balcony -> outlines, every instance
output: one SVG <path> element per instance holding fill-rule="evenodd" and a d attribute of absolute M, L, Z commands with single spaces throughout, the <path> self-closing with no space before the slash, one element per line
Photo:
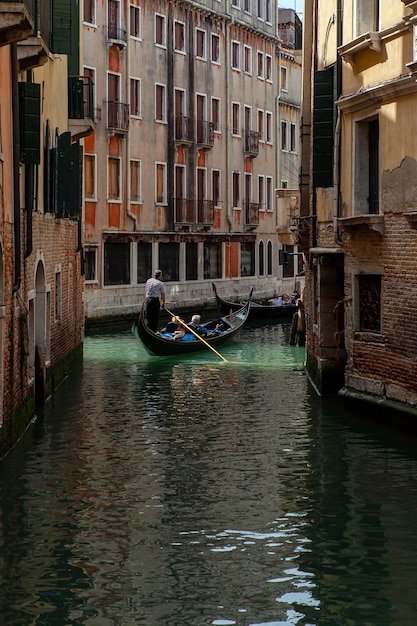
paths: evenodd
<path fill-rule="evenodd" d="M 9 44 L 26 39 L 32 34 L 35 24 L 35 0 L 26 0 L 23 2 L 9 2 L 0 0 L 0 46 Z"/>
<path fill-rule="evenodd" d="M 33 15 L 35 19 L 35 23 L 31 36 L 19 43 L 17 48 L 18 68 L 20 72 L 42 66 L 47 62 L 51 55 L 52 43 L 52 4 L 51 0 L 36 0 Z M 33 6 L 33 1 L 30 5 Z"/>
<path fill-rule="evenodd" d="M 191 145 L 194 141 L 194 120 L 191 118 L 183 116 L 177 116 L 174 118 L 175 124 L 175 142 L 178 144 Z"/>
<path fill-rule="evenodd" d="M 190 225 L 194 224 L 195 220 L 195 201 L 185 198 L 174 198 L 174 222 L 178 225 Z"/>
<path fill-rule="evenodd" d="M 250 229 L 256 228 L 259 224 L 259 213 L 260 207 L 259 203 L 246 202 L 244 206 L 245 228 Z"/>
<path fill-rule="evenodd" d="M 107 31 L 107 39 L 110 44 L 116 44 L 119 48 L 123 48 L 127 46 L 128 39 L 126 30 L 120 28 L 113 25 L 109 25 Z"/>
<path fill-rule="evenodd" d="M 258 131 L 246 130 L 244 139 L 245 151 L 245 155 L 252 157 L 256 157 L 259 153 L 259 146 L 260 134 Z"/>
<path fill-rule="evenodd" d="M 95 120 L 94 97 L 94 86 L 92 81 L 89 77 L 79 76 L 68 76 L 68 108 L 69 128 L 71 135 L 73 141 L 89 135 L 93 133 L 95 128 L 93 121 Z"/>
<path fill-rule="evenodd" d="M 116 133 L 120 133 L 124 134 L 128 132 L 129 128 L 129 105 L 127 104 L 116 101 L 107 101 L 107 130 L 112 131 Z"/>
<path fill-rule="evenodd" d="M 214 144 L 214 123 L 203 120 L 197 120 L 197 144 L 204 148 L 212 148 Z"/>
<path fill-rule="evenodd" d="M 197 220 L 198 224 L 205 226 L 212 226 L 214 223 L 214 201 L 210 200 L 203 199 L 199 199 L 197 202 Z"/>

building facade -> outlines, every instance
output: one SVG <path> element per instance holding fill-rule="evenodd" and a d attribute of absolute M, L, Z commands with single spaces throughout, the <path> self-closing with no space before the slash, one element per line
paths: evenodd
<path fill-rule="evenodd" d="M 86 299 L 87 319 L 136 313 L 144 299 L 144 282 L 160 267 L 167 290 L 167 303 L 185 307 L 212 301 L 212 280 L 229 296 L 247 296 L 252 286 L 256 296 L 269 296 L 278 290 L 294 289 L 294 267 L 286 279 L 279 264 L 278 220 L 276 190 L 281 183 L 276 147 L 280 138 L 278 80 L 281 62 L 276 3 L 271 0 L 146 1 L 84 0 L 83 15 L 84 75 L 92 78 L 96 111 L 96 132 L 85 140 L 85 219 Z"/>
<path fill-rule="evenodd" d="M 81 225 L 82 205 L 82 151 L 78 138 L 70 132 L 68 114 L 68 95 L 69 75 L 77 61 L 71 52 L 80 34 L 73 30 L 80 21 L 76 2 L 69 7 L 67 2 L 27 1 L 14 3 L 0 2 L 0 171 L 0 351 L 0 457 L 4 455 L 22 434 L 34 416 L 36 402 L 43 402 L 53 391 L 76 361 L 81 359 L 84 322 Z"/>
<path fill-rule="evenodd" d="M 365 402 L 388 413 L 415 417 L 417 405 L 417 353 L 415 320 L 417 265 L 417 200 L 415 178 L 417 159 L 417 139 L 412 129 L 417 98 L 415 32 L 417 13 L 416 3 L 408 0 L 320 0 L 306 0 L 304 16 L 303 146 L 301 188 L 301 214 L 298 225 L 298 239 L 308 259 L 306 285 L 307 331 L 307 368 L 319 391 L 325 393 L 339 390 L 348 400 Z"/>

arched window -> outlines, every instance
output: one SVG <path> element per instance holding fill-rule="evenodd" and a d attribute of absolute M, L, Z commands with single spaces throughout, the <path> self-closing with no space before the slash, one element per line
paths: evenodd
<path fill-rule="evenodd" d="M 259 256 L 259 275 L 262 276 L 264 275 L 264 244 L 262 240 L 259 243 L 259 252 L 258 250 Z"/>
<path fill-rule="evenodd" d="M 267 244 L 267 274 L 268 276 L 272 275 L 273 272 L 272 267 L 272 242 L 269 240 Z"/>

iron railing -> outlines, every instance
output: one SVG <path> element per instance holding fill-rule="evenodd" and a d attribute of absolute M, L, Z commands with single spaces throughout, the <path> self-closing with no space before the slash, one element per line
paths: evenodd
<path fill-rule="evenodd" d="M 214 203 L 212 200 L 202 199 L 198 199 L 197 202 L 197 222 L 200 224 L 213 225 L 214 221 Z"/>
<path fill-rule="evenodd" d="M 194 120 L 191 118 L 183 116 L 175 116 L 175 141 L 181 143 L 194 143 Z"/>
<path fill-rule="evenodd" d="M 259 154 L 259 146 L 260 134 L 258 131 L 248 130 L 245 133 L 245 153 L 255 156 Z"/>
<path fill-rule="evenodd" d="M 197 143 L 205 147 L 212 147 L 214 144 L 214 123 L 203 120 L 197 120 Z"/>
<path fill-rule="evenodd" d="M 255 227 L 259 225 L 259 210 L 260 206 L 259 203 L 246 202 L 244 206 L 245 213 L 245 226 L 250 227 Z"/>
<path fill-rule="evenodd" d="M 129 105 L 127 104 L 116 101 L 107 101 L 107 125 L 108 129 L 112 130 L 121 131 L 128 131 L 129 127 Z"/>

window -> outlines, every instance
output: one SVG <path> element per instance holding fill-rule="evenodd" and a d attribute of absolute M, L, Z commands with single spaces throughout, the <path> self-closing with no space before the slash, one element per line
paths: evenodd
<path fill-rule="evenodd" d="M 266 210 L 268 211 L 272 211 L 273 209 L 273 182 L 272 177 L 268 176 L 266 178 Z"/>
<path fill-rule="evenodd" d="M 152 244 L 148 242 L 137 242 L 137 283 L 145 283 L 150 276 L 152 276 Z"/>
<path fill-rule="evenodd" d="M 236 8 L 240 9 L 240 0 L 232 0 L 232 2 L 231 3 L 234 8 Z"/>
<path fill-rule="evenodd" d="M 255 243 L 249 243 L 243 244 L 242 242 L 241 247 L 241 276 L 255 276 Z"/>
<path fill-rule="evenodd" d="M 257 56 L 258 61 L 257 74 L 258 78 L 264 79 L 264 57 L 263 52 L 258 51 Z"/>
<path fill-rule="evenodd" d="M 258 196 L 259 210 L 264 212 L 265 208 L 265 204 L 264 183 L 264 177 L 265 176 L 262 175 L 258 176 Z"/>
<path fill-rule="evenodd" d="M 196 29 L 196 56 L 201 59 L 205 60 L 206 58 L 206 32 L 200 29 Z"/>
<path fill-rule="evenodd" d="M 269 55 L 265 55 L 265 77 L 267 81 L 272 82 L 272 57 Z"/>
<path fill-rule="evenodd" d="M 130 202 L 141 202 L 141 160 L 130 160 Z"/>
<path fill-rule="evenodd" d="M 186 276 L 186 280 L 198 280 L 198 243 L 194 242 L 187 242 L 185 245 Z"/>
<path fill-rule="evenodd" d="M 264 4 L 265 0 L 257 0 L 257 18 L 263 20 L 264 18 Z"/>
<path fill-rule="evenodd" d="M 84 117 L 88 119 L 95 119 L 97 114 L 96 107 L 96 94 L 95 90 L 96 76 L 96 72 L 95 68 L 88 67 L 84 66 L 83 70 L 84 78 L 88 79 L 86 85 L 84 85 Z"/>
<path fill-rule="evenodd" d="M 233 198 L 233 207 L 236 208 L 240 206 L 240 173 L 238 172 L 233 172 L 232 178 L 233 190 L 232 188 Z"/>
<path fill-rule="evenodd" d="M 214 131 L 217 132 L 221 132 L 220 111 L 220 100 L 217 98 L 212 98 L 211 103 L 212 107 L 211 105 L 212 111 L 211 120 L 214 126 Z"/>
<path fill-rule="evenodd" d="M 258 110 L 258 125 L 259 141 L 264 141 L 264 113 L 262 110 Z"/>
<path fill-rule="evenodd" d="M 112 242 L 106 241 L 104 244 L 104 285 L 125 285 L 130 284 L 130 243 L 120 242 Z"/>
<path fill-rule="evenodd" d="M 272 133 L 273 132 L 272 125 L 272 113 L 270 112 L 266 112 L 266 142 L 268 143 L 272 143 Z"/>
<path fill-rule="evenodd" d="M 96 247 L 92 249 L 86 249 L 84 257 L 84 267 L 85 281 L 89 282 L 97 280 L 96 274 L 97 256 L 97 252 Z"/>
<path fill-rule="evenodd" d="M 207 279 L 222 278 L 222 243 L 217 243 L 205 242 L 204 245 L 203 258 L 204 256 L 204 278 Z"/>
<path fill-rule="evenodd" d="M 55 321 L 60 321 L 62 318 L 62 276 L 60 268 L 59 270 L 55 272 Z"/>
<path fill-rule="evenodd" d="M 179 281 L 179 243 L 174 242 L 170 243 L 159 243 L 159 266 L 161 269 L 165 281 Z"/>
<path fill-rule="evenodd" d="M 243 0 L 243 8 L 245 12 L 251 12 L 251 0 Z"/>
<path fill-rule="evenodd" d="M 354 9 L 356 16 L 356 37 L 367 32 L 379 30 L 379 6 L 380 0 L 356 0 Z"/>
<path fill-rule="evenodd" d="M 239 103 L 232 103 L 232 134 L 235 135 L 240 135 L 240 107 Z"/>
<path fill-rule="evenodd" d="M 259 243 L 258 257 L 259 269 L 259 275 L 262 276 L 264 275 L 264 244 L 262 240 Z"/>
<path fill-rule="evenodd" d="M 165 18 L 163 15 L 155 14 L 155 44 L 161 46 L 165 47 L 166 43 L 166 37 Z"/>
<path fill-rule="evenodd" d="M 121 31 L 120 25 L 121 19 L 121 4 L 120 0 L 108 0 L 107 3 L 108 14 L 107 18 L 108 22 L 108 36 L 110 40 L 118 40 L 125 35 L 124 31 Z"/>
<path fill-rule="evenodd" d="M 142 34 L 141 29 L 141 8 L 133 5 L 130 5 L 130 36 L 139 39 L 141 39 Z"/>
<path fill-rule="evenodd" d="M 166 164 L 162 163 L 155 163 L 155 181 L 156 185 L 155 192 L 155 200 L 157 204 L 166 204 Z"/>
<path fill-rule="evenodd" d="M 239 42 L 233 41 L 231 45 L 232 45 L 232 68 L 235 69 L 240 69 L 240 46 Z"/>
<path fill-rule="evenodd" d="M 381 275 L 362 274 L 358 276 L 359 288 L 359 330 L 362 332 L 368 332 L 381 333 Z"/>
<path fill-rule="evenodd" d="M 269 239 L 267 246 L 267 274 L 268 276 L 272 275 L 272 243 Z"/>
<path fill-rule="evenodd" d="M 296 152 L 296 128 L 295 124 L 291 124 L 290 127 L 290 151 L 292 152 Z"/>
<path fill-rule="evenodd" d="M 96 156 L 94 155 L 85 154 L 84 159 L 84 191 L 85 199 L 96 199 Z"/>
<path fill-rule="evenodd" d="M 184 23 L 175 20 L 174 33 L 174 47 L 176 51 L 185 52 L 185 27 Z"/>
<path fill-rule="evenodd" d="M 286 91 L 287 91 L 287 68 L 285 67 L 281 67 L 280 70 L 280 84 L 281 90 Z"/>
<path fill-rule="evenodd" d="M 354 206 L 356 215 L 367 214 L 379 214 L 379 121 L 377 117 L 355 123 L 355 153 L 354 157 L 355 161 L 354 166 Z"/>
<path fill-rule="evenodd" d="M 83 21 L 91 24 L 95 24 L 96 18 L 96 9 L 95 0 L 84 0 L 83 7 Z"/>
<path fill-rule="evenodd" d="M 272 22 L 272 0 L 265 0 L 265 18 L 267 23 L 271 24 Z"/>
<path fill-rule="evenodd" d="M 215 63 L 220 63 L 220 39 L 218 35 L 212 33 L 211 38 L 211 61 Z"/>
<path fill-rule="evenodd" d="M 212 197 L 213 203 L 215 207 L 221 206 L 221 174 L 220 170 L 212 170 Z"/>
<path fill-rule="evenodd" d="M 120 192 L 120 170 L 121 166 L 120 162 L 120 158 L 116 157 L 108 157 L 108 184 L 107 197 L 109 201 L 120 201 L 121 197 Z"/>
<path fill-rule="evenodd" d="M 166 102 L 165 89 L 165 85 L 155 84 L 155 115 L 156 121 L 165 122 L 166 120 Z"/>
<path fill-rule="evenodd" d="M 287 122 L 285 121 L 281 121 L 281 150 L 287 150 Z"/>
<path fill-rule="evenodd" d="M 139 79 L 131 78 L 130 81 L 130 114 L 137 117 L 141 116 L 141 83 Z"/>
<path fill-rule="evenodd" d="M 244 69 L 245 73 L 250 74 L 252 74 L 252 48 L 246 45 L 244 47 Z"/>
<path fill-rule="evenodd" d="M 294 246 L 285 244 L 283 246 L 283 258 L 286 258 L 287 260 L 283 265 L 283 278 L 289 278 L 294 276 Z"/>

